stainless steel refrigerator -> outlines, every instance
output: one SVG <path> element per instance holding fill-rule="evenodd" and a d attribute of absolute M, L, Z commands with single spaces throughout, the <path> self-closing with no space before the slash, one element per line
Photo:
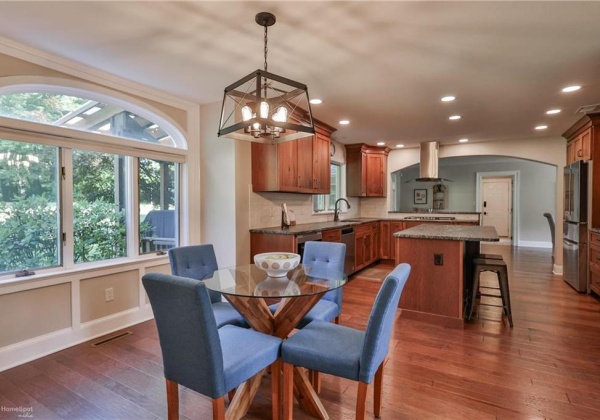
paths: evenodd
<path fill-rule="evenodd" d="M 564 206 L 563 229 L 563 277 L 566 282 L 579 292 L 588 292 L 588 249 L 587 242 L 588 234 L 587 230 L 588 194 L 588 163 L 583 161 L 579 161 L 564 167 Z"/>

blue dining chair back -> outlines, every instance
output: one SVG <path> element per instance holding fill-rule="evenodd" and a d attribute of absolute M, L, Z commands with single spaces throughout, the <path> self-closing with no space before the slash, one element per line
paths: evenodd
<path fill-rule="evenodd" d="M 173 275 L 190 278 L 201 281 L 211 277 L 218 268 L 215 252 L 212 244 L 201 244 L 174 248 L 170 249 L 168 253 L 171 265 L 171 270 Z M 213 310 L 218 327 L 230 324 L 248 328 L 248 325 L 242 316 L 227 302 L 223 302 L 221 294 L 212 290 L 208 290 Z"/>
<path fill-rule="evenodd" d="M 224 395 L 278 360 L 281 342 L 279 338 L 231 325 L 218 329 L 207 288 L 203 282 L 194 279 L 159 273 L 148 273 L 142 277 L 143 285 L 148 295 L 155 318 L 163 360 L 165 378 L 167 382 L 168 413 L 169 419 L 178 417 L 178 384 L 212 398 L 214 413 L 224 413 Z M 274 381 L 272 393 L 279 398 L 279 381 Z M 278 402 L 274 401 L 274 413 L 278 411 Z"/>
<path fill-rule="evenodd" d="M 198 280 L 204 280 L 211 277 L 214 272 L 218 270 L 218 265 L 213 245 L 211 244 L 196 245 L 173 248 L 168 251 L 172 274 L 177 276 L 186 277 Z M 209 290 L 210 299 L 212 303 L 220 302 L 222 294 Z"/>
<path fill-rule="evenodd" d="M 346 245 L 342 243 L 315 241 L 307 241 L 305 245 L 302 264 L 311 267 L 310 275 L 318 276 L 320 272 L 333 271 L 343 273 L 346 249 Z M 341 313 L 342 303 L 342 287 L 326 293 L 322 299 L 334 302 L 338 305 L 339 311 L 336 317 Z"/>
<path fill-rule="evenodd" d="M 284 419 L 292 412 L 293 366 L 300 366 L 315 372 L 321 372 L 339 376 L 359 382 L 356 412 L 356 418 L 364 418 L 366 408 L 365 404 L 367 387 L 374 380 L 375 386 L 374 413 L 379 418 L 381 406 L 381 394 L 384 360 L 387 355 L 397 309 L 401 295 L 410 273 L 411 266 L 404 263 L 398 265 L 384 280 L 375 300 L 367 326 L 366 332 L 318 320 L 313 321 L 284 342 L 282 346 L 282 355 L 284 374 Z"/>

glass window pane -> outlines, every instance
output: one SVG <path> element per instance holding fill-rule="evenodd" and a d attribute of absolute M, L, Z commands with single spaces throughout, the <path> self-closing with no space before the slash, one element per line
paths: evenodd
<path fill-rule="evenodd" d="M 340 166 L 335 164 L 331 164 L 331 179 L 330 192 L 328 202 L 328 209 L 332 211 L 335 209 L 335 204 L 336 200 L 340 198 Z"/>
<path fill-rule="evenodd" d="M 119 106 L 100 102 L 90 99 L 49 92 L 23 92 L 0 95 L 0 116 L 25 120 L 90 132 L 161 144 L 172 147 L 176 146 L 172 138 L 157 124 Z"/>
<path fill-rule="evenodd" d="M 73 150 L 73 195 L 74 262 L 78 263 L 105 260 L 127 256 L 126 213 L 126 194 L 125 157 L 116 155 L 87 151 Z"/>
<path fill-rule="evenodd" d="M 139 210 L 140 254 L 167 250 L 177 246 L 177 213 L 176 197 L 177 179 L 177 163 L 161 161 L 144 158 L 139 158 Z"/>
<path fill-rule="evenodd" d="M 0 140 L 0 273 L 28 269 L 56 266 L 60 263 L 60 238 L 58 179 L 58 148 L 27 143 Z"/>

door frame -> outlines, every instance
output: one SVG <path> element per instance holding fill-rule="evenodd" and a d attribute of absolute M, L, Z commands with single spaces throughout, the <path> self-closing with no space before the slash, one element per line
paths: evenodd
<path fill-rule="evenodd" d="M 481 213 L 481 198 L 482 182 L 484 178 L 488 178 L 507 177 L 512 179 L 512 194 L 511 198 L 512 202 L 511 225 L 511 234 L 512 232 L 511 246 L 518 246 L 519 242 L 519 223 L 520 205 L 519 200 L 520 192 L 520 171 L 500 171 L 480 172 L 476 172 L 476 211 Z"/>

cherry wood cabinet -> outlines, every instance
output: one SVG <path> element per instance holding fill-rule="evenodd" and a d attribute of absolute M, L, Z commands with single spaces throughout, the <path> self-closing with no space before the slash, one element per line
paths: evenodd
<path fill-rule="evenodd" d="M 341 229 L 329 229 L 331 230 L 326 230 L 322 231 L 322 241 L 329 242 L 340 242 L 341 240 Z"/>
<path fill-rule="evenodd" d="M 287 192 L 311 194 L 328 194 L 330 190 L 330 149 L 331 135 L 336 129 L 321 122 L 315 122 L 316 135 L 276 144 L 252 143 L 252 183 L 254 192 Z"/>
<path fill-rule="evenodd" d="M 347 174 L 347 195 L 359 197 L 386 197 L 387 193 L 387 159 L 390 149 L 386 147 L 377 147 L 364 144 L 353 144 L 346 146 Z"/>
<path fill-rule="evenodd" d="M 379 222 L 373 222 L 359 225 L 355 227 L 355 271 L 359 270 L 379 259 L 379 250 L 380 246 L 379 241 Z"/>
<path fill-rule="evenodd" d="M 587 161 L 591 159 L 592 137 L 592 133 L 593 127 L 589 127 L 581 133 L 576 135 L 568 141 L 567 146 L 567 163 L 572 163 L 581 160 Z"/>
<path fill-rule="evenodd" d="M 600 296 L 600 234 L 594 232 L 590 232 L 590 250 L 589 263 L 590 275 L 589 279 L 590 287 L 591 291 Z"/>

